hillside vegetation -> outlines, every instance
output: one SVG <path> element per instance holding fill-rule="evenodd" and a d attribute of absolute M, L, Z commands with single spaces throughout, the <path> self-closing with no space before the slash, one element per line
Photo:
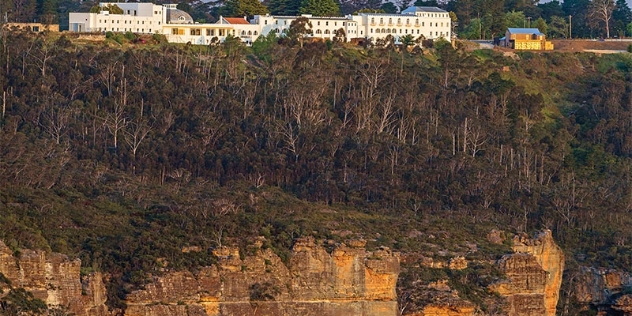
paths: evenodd
<path fill-rule="evenodd" d="M 516 232 L 550 228 L 568 255 L 569 270 L 578 264 L 629 268 L 631 228 L 632 96 L 630 55 L 548 54 L 520 53 L 512 59 L 488 50 L 469 53 L 439 41 L 434 48 L 408 53 L 385 49 L 367 50 L 317 42 L 298 47 L 269 36 L 246 48 L 233 39 L 219 46 L 199 47 L 166 45 L 120 46 L 112 42 L 76 45 L 67 39 L 6 32 L 0 51 L 0 86 L 4 95 L 0 128 L 0 236 L 12 249 L 35 248 L 61 252 L 81 259 L 86 271 L 97 270 L 111 273 L 110 304 L 115 305 L 122 294 L 168 264 L 172 270 L 212 264 L 215 259 L 205 251 L 181 253 L 182 246 L 196 246 L 206 250 L 226 243 L 239 244 L 249 237 L 265 235 L 267 245 L 284 258 L 296 237 L 311 235 L 325 239 L 366 238 L 370 247 L 385 245 L 403 252 L 428 252 L 426 241 L 440 233 L 451 237 L 431 242 L 452 250 L 474 240 L 493 257 L 504 250 L 485 244 L 485 234 L 493 228 Z"/>

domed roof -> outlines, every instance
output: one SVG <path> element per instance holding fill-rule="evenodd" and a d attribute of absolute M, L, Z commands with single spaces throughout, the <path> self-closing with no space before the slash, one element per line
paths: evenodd
<path fill-rule="evenodd" d="M 184 24 L 190 24 L 194 23 L 193 19 L 192 18 L 187 12 L 177 9 L 169 8 L 167 11 L 167 22 L 169 23 Z"/>

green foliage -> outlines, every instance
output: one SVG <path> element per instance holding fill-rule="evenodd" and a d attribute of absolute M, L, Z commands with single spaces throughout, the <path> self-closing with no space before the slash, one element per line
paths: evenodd
<path fill-rule="evenodd" d="M 385 13 L 391 14 L 395 14 L 398 13 L 398 10 L 396 6 L 391 2 L 386 2 L 380 6 L 380 10 L 384 12 Z"/>
<path fill-rule="evenodd" d="M 259 0 L 227 0 L 222 14 L 226 16 L 237 16 L 241 17 L 245 16 L 264 15 L 270 12 L 269 11 L 266 6 L 262 4 Z"/>
<path fill-rule="evenodd" d="M 28 315 L 44 315 L 47 310 L 47 306 L 43 300 L 35 299 L 32 293 L 27 291 L 23 288 L 11 288 L 4 296 L 0 298 L 0 314 L 9 316 Z"/>
<path fill-rule="evenodd" d="M 510 28 L 522 28 L 527 26 L 526 24 L 527 20 L 523 12 L 521 11 L 515 12 L 517 11 L 512 11 L 505 14 L 506 26 Z"/>
<path fill-rule="evenodd" d="M 303 42 L 304 38 L 312 33 L 312 24 L 307 17 L 299 17 L 291 22 L 289 30 L 287 34 L 287 38 L 290 39 L 292 44 L 299 43 L 303 47 Z"/>
<path fill-rule="evenodd" d="M 252 47 L 253 53 L 260 59 L 265 62 L 269 63 L 273 60 L 273 56 L 276 52 L 278 48 L 278 43 L 279 39 L 275 32 L 270 32 L 264 36 L 259 36 L 255 42 L 253 42 Z"/>
<path fill-rule="evenodd" d="M 387 13 L 382 9 L 378 9 L 364 8 L 360 10 L 354 12 L 353 15 L 357 15 L 361 13 Z"/>
<path fill-rule="evenodd" d="M 110 4 L 105 6 L 96 5 L 90 8 L 90 13 L 99 13 L 102 11 L 109 11 L 110 14 L 124 14 L 124 12 L 118 5 L 114 4 Z"/>
<path fill-rule="evenodd" d="M 129 31 L 124 34 L 125 39 L 127 39 L 129 41 L 135 40 L 136 39 L 136 35 L 133 33 Z"/>
<path fill-rule="evenodd" d="M 314 16 L 340 16 L 340 9 L 337 3 L 333 0 L 303 0 L 299 10 L 300 14 L 310 14 Z"/>
<path fill-rule="evenodd" d="M 481 29 L 482 27 L 481 20 L 477 18 L 478 19 L 472 19 L 468 25 L 459 35 L 461 38 L 470 39 L 480 39 L 482 35 L 481 34 Z"/>
<path fill-rule="evenodd" d="M 415 44 L 415 40 L 413 35 L 409 34 L 406 35 L 401 37 L 400 40 L 404 48 L 411 46 L 412 46 Z"/>
<path fill-rule="evenodd" d="M 271 0 L 268 6 L 270 9 L 270 13 L 274 15 L 295 16 L 300 15 L 299 11 L 302 1 L 300 0 Z"/>

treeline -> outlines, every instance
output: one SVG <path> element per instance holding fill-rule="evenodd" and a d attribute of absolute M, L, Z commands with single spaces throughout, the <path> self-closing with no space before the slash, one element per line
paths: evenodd
<path fill-rule="evenodd" d="M 627 54 L 610 56 L 520 53 L 514 60 L 490 51 L 467 52 L 440 41 L 430 51 L 399 52 L 387 49 L 344 48 L 331 43 L 305 43 L 303 47 L 268 36 L 247 49 L 237 39 L 206 47 L 164 45 L 135 48 L 113 48 L 107 44 L 76 45 L 66 39 L 5 32 L 0 52 L 0 85 L 3 105 L 0 120 L 0 205 L 2 209 L 0 237 L 15 249 L 23 247 L 50 249 L 80 257 L 86 269 L 106 270 L 129 282 L 143 283 L 145 273 L 163 265 L 157 258 L 166 258 L 171 267 L 207 264 L 213 260 L 208 255 L 179 253 L 180 247 L 191 244 L 209 247 L 221 245 L 227 238 L 263 235 L 281 252 L 288 250 L 297 235 L 328 234 L 331 223 L 361 231 L 381 232 L 378 242 L 409 250 L 419 246 L 406 242 L 409 229 L 428 229 L 428 222 L 443 221 L 442 228 L 463 234 L 462 227 L 497 227 L 521 232 L 550 227 L 567 250 L 594 264 L 625 266 L 631 261 L 628 240 L 632 235 L 629 214 L 632 207 L 630 173 L 632 150 L 630 58 Z M 324 206 L 339 210 L 339 214 L 318 212 Z"/>
<path fill-rule="evenodd" d="M 198 22 L 215 22 L 222 16 L 250 16 L 261 14 L 267 14 L 295 16 L 302 14 L 311 14 L 315 16 L 337 16 L 362 12 L 397 13 L 411 6 L 437 6 L 451 12 L 456 32 L 460 38 L 473 39 L 491 39 L 504 36 L 507 27 L 535 27 L 552 38 L 594 38 L 629 37 L 632 32 L 632 11 L 625 0 L 583 0 L 551 1 L 544 3 L 533 1 L 495 0 L 453 0 L 444 2 L 433 0 L 400 0 L 384 3 L 373 0 L 352 1 L 348 0 L 337 1 L 331 0 L 231 0 L 205 1 L 190 0 L 179 2 L 178 8 L 188 12 Z M 63 30 L 68 28 L 68 12 L 87 12 L 99 1 L 51 0 L 20 0 L 0 2 L 0 13 L 10 22 L 27 22 L 60 23 Z M 153 2 L 159 4 L 167 2 L 159 0 Z"/>

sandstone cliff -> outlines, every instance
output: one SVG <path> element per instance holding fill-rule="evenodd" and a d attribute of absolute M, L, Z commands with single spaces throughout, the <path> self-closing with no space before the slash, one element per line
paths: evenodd
<path fill-rule="evenodd" d="M 598 310 L 605 312 L 616 311 L 624 315 L 632 315 L 632 298 L 629 293 L 632 288 L 632 276 L 630 273 L 612 269 L 589 267 L 580 267 L 578 272 L 574 276 L 573 289 L 574 298 L 579 302 L 587 305 L 592 305 Z"/>
<path fill-rule="evenodd" d="M 84 315 L 97 316 L 109 314 L 104 304 L 106 300 L 105 288 L 101 274 L 96 273 L 80 278 L 80 270 L 81 262 L 77 260 L 71 260 L 65 255 L 25 249 L 21 251 L 18 257 L 14 256 L 12 251 L 0 240 L 0 272 L 9 279 L 14 287 L 20 287 L 33 293 L 35 298 L 41 299 L 51 307 L 62 309 L 79 316 Z"/>
<path fill-rule="evenodd" d="M 514 254 L 506 255 L 498 262 L 499 269 L 507 276 L 506 280 L 493 284 L 490 288 L 507 298 L 509 306 L 508 315 L 528 315 L 537 316 L 548 315 L 552 316 L 556 314 L 556 308 L 559 297 L 559 292 L 561 285 L 564 266 L 564 256 L 562 251 L 555 243 L 552 237 L 551 231 L 547 230 L 536 235 L 533 239 L 522 236 L 514 236 L 513 245 Z"/>
<path fill-rule="evenodd" d="M 237 249 L 225 247 L 215 250 L 215 255 L 220 259 L 217 266 L 202 268 L 198 273 L 184 272 L 172 272 L 156 278 L 142 290 L 131 293 L 126 300 L 128 307 L 125 314 L 130 316 L 171 315 L 284 315 L 397 315 L 397 304 L 395 288 L 399 271 L 399 256 L 386 249 L 367 252 L 361 243 L 354 247 L 339 245 L 330 254 L 312 238 L 304 238 L 296 241 L 291 258 L 287 266 L 269 249 L 260 249 L 261 243 L 256 243 L 242 260 Z"/>

